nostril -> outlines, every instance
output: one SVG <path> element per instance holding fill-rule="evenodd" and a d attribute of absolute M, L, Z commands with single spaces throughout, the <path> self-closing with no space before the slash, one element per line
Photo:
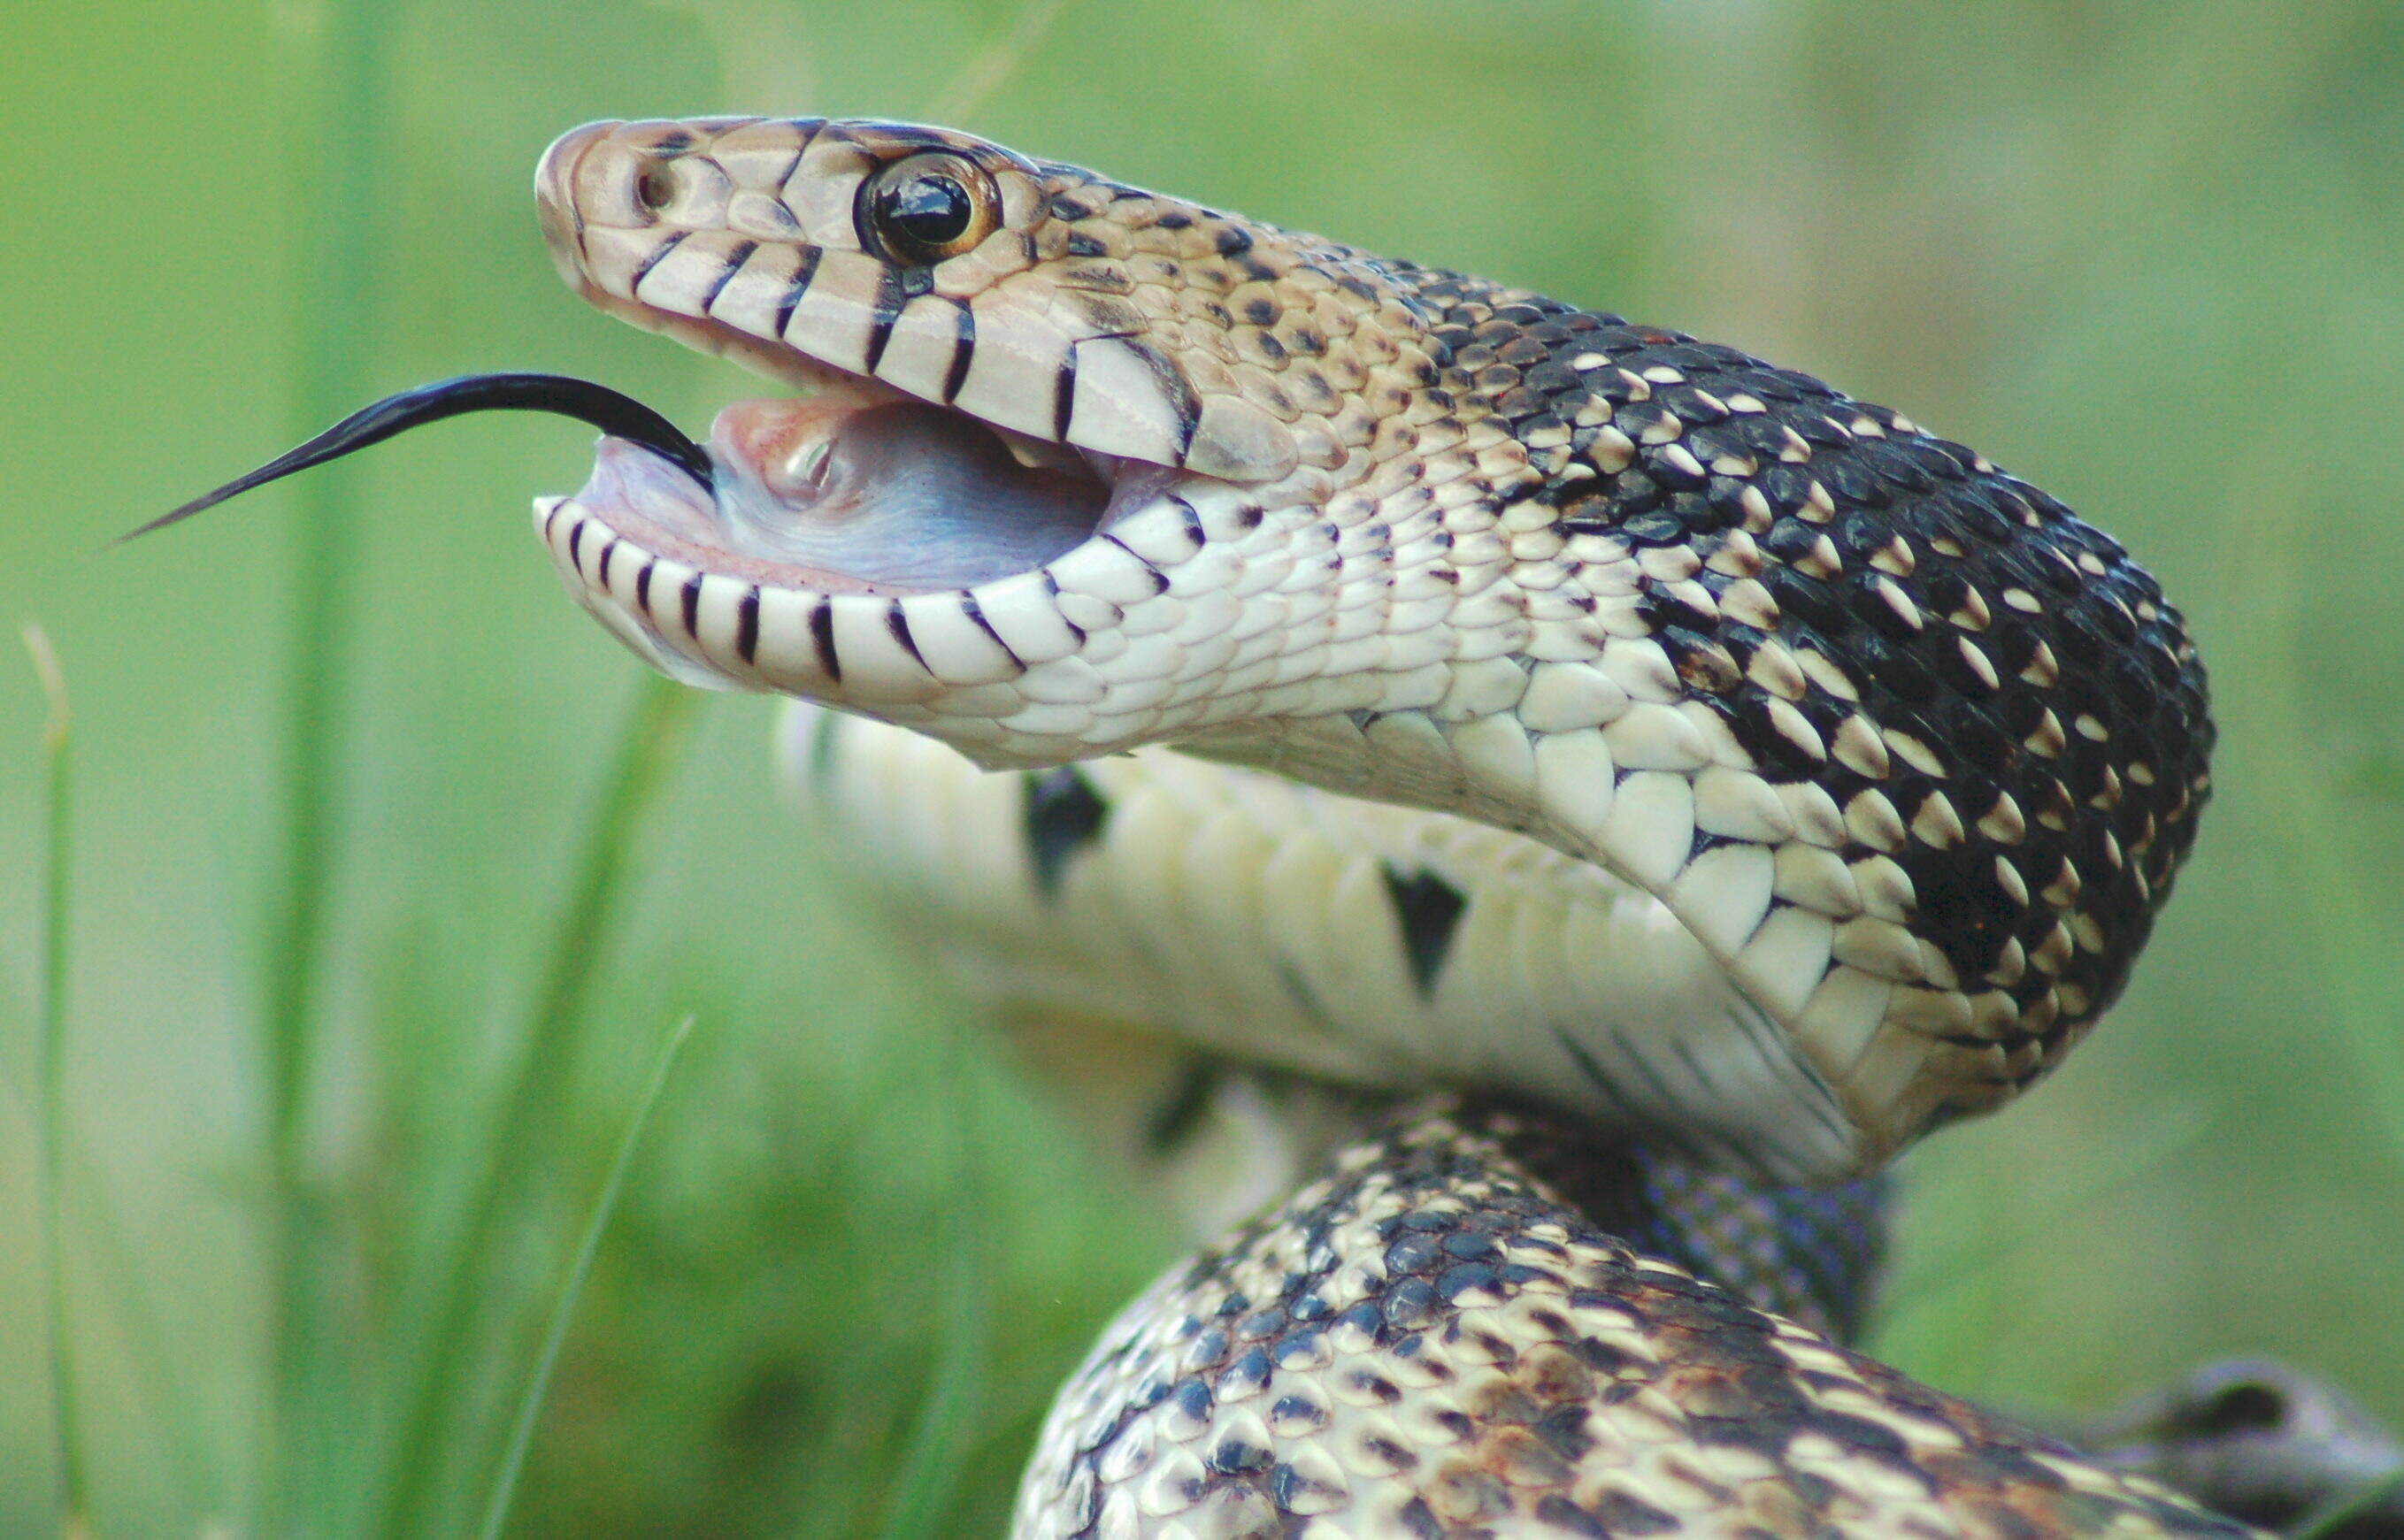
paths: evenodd
<path fill-rule="evenodd" d="M 676 180 L 666 162 L 648 160 L 637 176 L 636 191 L 637 202 L 645 210 L 655 215 L 669 205 L 675 199 L 677 190 Z"/>
<path fill-rule="evenodd" d="M 2221 1389 L 2195 1416 L 2198 1431 L 2208 1434 L 2276 1429 L 2285 1422 L 2287 1411 L 2285 1397 L 2274 1387 L 2258 1381 L 2243 1381 Z"/>

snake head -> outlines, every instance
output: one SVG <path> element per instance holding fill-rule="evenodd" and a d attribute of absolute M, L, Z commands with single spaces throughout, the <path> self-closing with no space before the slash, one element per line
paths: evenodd
<path fill-rule="evenodd" d="M 1460 812 L 1598 865 L 1655 898 L 1732 979 L 1746 1005 L 1726 1057 L 1642 1067 L 1569 1052 L 1525 1071 L 1547 1088 L 1591 1080 L 1590 1108 L 1701 1107 L 1773 1171 L 1819 1177 L 1873 1167 L 1929 1126 L 2002 1104 L 2057 1063 L 2116 996 L 2187 850 L 2210 784 L 2204 679 L 2178 613 L 2118 546 L 2042 493 L 1902 417 L 1738 352 L 1486 281 L 1383 258 L 937 130 L 873 122 L 718 118 L 591 124 L 554 144 L 537 175 L 544 232 L 568 284 L 600 308 L 811 394 L 735 403 L 712 428 L 706 482 L 651 446 L 608 438 L 582 492 L 537 503 L 537 523 L 571 593 L 646 659 L 696 683 L 790 693 L 921 731 L 987 767 L 1048 767 L 1160 742 L 1375 799 Z"/>
<path fill-rule="evenodd" d="M 599 308 L 812 394 L 735 404 L 712 430 L 717 487 L 701 488 L 638 446 L 607 443 L 591 486 L 538 512 L 572 591 L 642 655 L 688 679 L 803 695 L 935 732 L 985 765 L 1053 764 L 1230 725 L 1434 702 L 1447 671 L 1424 638 L 1396 646 L 1459 597 L 1436 491 L 1480 497 L 1528 465 L 1504 432 L 1445 421 L 1424 302 L 1384 265 L 1333 244 L 1026 158 L 962 133 L 885 123 L 708 119 L 591 124 L 558 140 L 537 173 L 543 229 L 565 279 Z"/>

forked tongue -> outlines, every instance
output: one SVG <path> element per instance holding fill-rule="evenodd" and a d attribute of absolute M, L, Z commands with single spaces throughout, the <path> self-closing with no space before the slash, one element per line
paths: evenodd
<path fill-rule="evenodd" d="M 181 520 L 245 492 L 441 419 L 490 409 L 552 412 L 582 421 L 611 436 L 640 445 L 692 476 L 704 489 L 713 485 L 713 466 L 708 453 L 656 411 L 635 399 L 595 382 L 566 376 L 533 373 L 496 373 L 452 378 L 395 394 L 356 411 L 297 448 L 120 537 L 125 541 Z"/>
<path fill-rule="evenodd" d="M 488 410 L 546 411 L 584 421 L 607 435 L 581 500 L 608 514 L 635 513 L 694 543 L 861 582 L 928 588 L 965 586 L 1038 566 L 1091 535 L 1111 502 L 1111 490 L 1075 457 L 1048 445 L 1013 445 L 971 419 L 915 402 L 831 393 L 808 399 L 753 399 L 721 410 L 705 448 L 643 403 L 590 381 L 550 374 L 496 373 L 438 381 L 374 402 L 287 452 L 134 530 L 126 540 L 175 523 L 250 490 L 444 418 Z"/>

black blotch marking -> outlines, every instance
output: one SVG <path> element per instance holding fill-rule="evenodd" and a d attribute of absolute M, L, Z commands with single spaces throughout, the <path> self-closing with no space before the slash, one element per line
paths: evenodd
<path fill-rule="evenodd" d="M 1418 992 L 1423 999 L 1431 997 L 1467 899 L 1460 891 L 1438 875 L 1423 870 L 1406 875 L 1388 865 L 1382 873 L 1400 923 L 1405 950 Z"/>
<path fill-rule="evenodd" d="M 1055 610 L 1062 591 L 1055 576 L 1046 568 L 1041 570 L 1047 595 L 1055 604 Z M 1084 629 L 1062 616 L 1062 623 L 1069 631 L 1077 645 L 1082 647 L 1087 640 L 1087 633 Z"/>
<path fill-rule="evenodd" d="M 636 576 L 636 606 L 646 612 L 650 612 L 650 588 L 652 576 L 657 563 L 655 559 L 647 561 Z"/>
<path fill-rule="evenodd" d="M 1574 1505 L 1567 1496 L 1554 1492 L 1540 1499 L 1535 1509 L 1536 1519 L 1566 1534 L 1582 1537 L 1586 1540 L 1612 1540 L 1613 1533 L 1598 1518 Z"/>
<path fill-rule="evenodd" d="M 776 336 L 782 340 L 789 329 L 791 316 L 813 282 L 822 251 L 815 246 L 804 248 L 799 265 L 778 307 L 776 317 Z"/>
<path fill-rule="evenodd" d="M 1179 509 L 1181 516 L 1181 531 L 1197 552 L 1206 542 L 1206 535 L 1198 513 L 1187 500 L 1171 493 L 1167 499 Z"/>
<path fill-rule="evenodd" d="M 915 640 L 899 599 L 889 602 L 885 621 L 888 633 L 922 670 L 927 669 L 927 664 Z"/>
<path fill-rule="evenodd" d="M 1270 1450 L 1228 1435 L 1221 1439 L 1210 1453 L 1208 1463 L 1210 1469 L 1223 1476 L 1251 1475 L 1269 1470 L 1275 1462 Z"/>
<path fill-rule="evenodd" d="M 841 683 L 841 670 L 833 635 L 833 617 L 831 602 L 822 599 L 813 610 L 810 618 L 810 630 L 821 670 L 832 683 Z"/>
<path fill-rule="evenodd" d="M 969 619 L 984 631 L 1022 673 L 1027 666 L 984 615 L 973 595 L 964 595 L 961 602 L 962 610 Z"/>
<path fill-rule="evenodd" d="M 683 627 L 688 635 L 698 641 L 698 611 L 704 581 L 704 575 L 696 574 L 682 586 L 681 598 Z"/>
<path fill-rule="evenodd" d="M 1047 899 L 1055 897 L 1069 857 L 1102 835 L 1111 807 L 1076 766 L 1068 766 L 1027 778 L 1023 824 L 1039 892 Z"/>
<path fill-rule="evenodd" d="M 1299 1395 L 1289 1394 L 1279 1398 L 1274 1405 L 1270 1414 L 1272 1421 L 1289 1423 L 1303 1422 L 1314 1429 L 1322 1428 L 1330 1419 L 1326 1409 Z"/>
<path fill-rule="evenodd" d="M 976 345 L 976 326 L 973 313 L 967 304 L 955 302 L 956 331 L 953 355 L 943 382 L 942 401 L 949 406 L 964 385 L 970 370 Z"/>
<path fill-rule="evenodd" d="M 755 665 L 759 631 L 761 594 L 759 588 L 755 585 L 747 588 L 737 605 L 737 630 L 735 643 L 737 654 L 747 666 Z"/>
<path fill-rule="evenodd" d="M 1193 1422 L 1207 1424 L 1212 1413 L 1213 1406 L 1209 1387 L 1196 1376 L 1189 1376 L 1178 1382 L 1170 1393 L 1181 1413 Z M 1195 1357 L 1206 1358 L 1213 1355 L 1197 1350 Z"/>
<path fill-rule="evenodd" d="M 711 313 L 724 289 L 758 247 L 758 242 L 746 241 L 731 249 L 725 257 L 720 274 L 710 286 L 700 306 L 704 314 Z"/>
<path fill-rule="evenodd" d="M 880 271 L 878 292 L 872 311 L 871 328 L 863 372 L 874 374 L 888 343 L 907 298 L 894 270 L 888 266 Z"/>
<path fill-rule="evenodd" d="M 1683 1526 L 1674 1516 L 1631 1494 L 1610 1489 L 1601 1493 L 1591 1510 L 1607 1533 L 1616 1536 L 1640 1536 L 1674 1532 Z"/>
<path fill-rule="evenodd" d="M 667 240 L 638 266 L 628 286 L 628 293 L 639 298 L 640 285 L 650 271 L 654 269 L 686 240 L 691 231 L 679 231 Z"/>
<path fill-rule="evenodd" d="M 1170 585 L 1169 579 L 1147 559 L 1127 547 L 1114 535 L 1104 534 L 1100 538 L 1115 546 L 1141 565 L 1153 579 L 1155 595 L 1166 592 Z"/>
<path fill-rule="evenodd" d="M 1077 344 L 1072 343 L 1065 352 L 1055 370 L 1053 437 L 1055 441 L 1066 443 L 1074 407 L 1077 369 Z"/>

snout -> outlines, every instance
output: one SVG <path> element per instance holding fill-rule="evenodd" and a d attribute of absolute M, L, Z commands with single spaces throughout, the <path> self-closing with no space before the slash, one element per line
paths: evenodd
<path fill-rule="evenodd" d="M 561 135 L 550 146 L 539 161 L 535 177 L 535 191 L 539 221 L 547 247 L 564 282 L 581 294 L 587 286 L 582 263 L 582 233 L 578 210 L 577 179 L 588 150 L 620 125 L 611 119 L 582 125 Z"/>

